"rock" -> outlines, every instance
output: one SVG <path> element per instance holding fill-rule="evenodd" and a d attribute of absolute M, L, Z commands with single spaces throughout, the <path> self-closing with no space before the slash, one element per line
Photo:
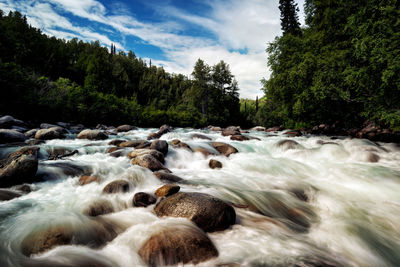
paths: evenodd
<path fill-rule="evenodd" d="M 236 213 L 232 207 L 221 200 L 208 194 L 198 193 L 188 193 L 178 192 L 160 201 L 154 209 L 157 216 L 161 217 L 166 216 L 187 218 L 195 223 L 199 227 L 205 231 L 210 232 L 224 230 L 234 224 L 236 219 Z"/>
<path fill-rule="evenodd" d="M 128 155 L 130 150 L 125 149 L 121 148 L 119 148 L 115 149 L 113 152 L 109 152 L 111 153 L 109 155 L 113 157 L 119 157 L 126 156 Z M 114 149 L 112 148 L 110 148 L 110 150 Z"/>
<path fill-rule="evenodd" d="M 35 139 L 32 139 L 24 141 L 27 142 L 25 143 L 32 146 L 36 145 L 39 145 L 45 143 L 45 141 L 43 140 Z"/>
<path fill-rule="evenodd" d="M 13 126 L 9 129 L 14 130 L 15 130 L 21 133 L 23 133 L 27 131 L 29 129 L 24 127 L 18 126 Z"/>
<path fill-rule="evenodd" d="M 16 190 L 26 193 L 29 193 L 33 191 L 32 187 L 31 186 L 27 184 L 23 184 L 23 185 L 16 186 L 15 189 Z"/>
<path fill-rule="evenodd" d="M 36 158 L 38 152 L 40 148 L 36 146 L 25 146 L 27 147 L 23 147 L 18 150 L 14 152 L 9 155 L 10 158 L 13 158 L 17 156 L 24 155 L 34 155 Z"/>
<path fill-rule="evenodd" d="M 142 148 L 149 147 L 151 143 L 145 140 L 129 140 L 131 141 L 126 141 L 119 144 L 120 147 L 127 147 Z"/>
<path fill-rule="evenodd" d="M 15 130 L 5 129 L 0 129 L 0 144 L 10 143 L 17 142 L 24 142 L 27 138 L 25 135 Z"/>
<path fill-rule="evenodd" d="M 22 196 L 23 195 L 12 190 L 4 189 L 0 189 L 0 201 L 6 201 L 11 200 L 15 198 Z"/>
<path fill-rule="evenodd" d="M 291 140 L 280 140 L 276 145 L 276 146 L 281 148 L 285 150 L 293 149 L 297 149 L 301 148 L 301 146 L 298 142 Z"/>
<path fill-rule="evenodd" d="M 167 173 L 163 171 L 158 171 L 153 173 L 157 178 L 164 182 L 167 182 L 176 183 L 184 181 L 185 180 L 175 175 L 168 173 Z"/>
<path fill-rule="evenodd" d="M 180 141 L 181 140 L 175 139 L 173 140 L 172 140 L 170 144 L 171 144 L 172 147 L 177 148 L 182 148 L 192 151 L 191 147 L 185 143 Z"/>
<path fill-rule="evenodd" d="M 202 153 L 205 157 L 212 155 L 216 155 L 217 154 L 213 152 L 201 147 L 197 147 L 199 148 L 195 148 L 194 151 L 194 152 L 198 152 Z"/>
<path fill-rule="evenodd" d="M 294 130 L 292 131 L 288 131 L 284 132 L 284 134 L 290 137 L 296 137 L 301 136 L 303 135 L 300 130 Z"/>
<path fill-rule="evenodd" d="M 283 127 L 281 126 L 276 126 L 274 127 L 269 128 L 265 131 L 268 132 L 276 132 L 284 130 L 283 129 Z"/>
<path fill-rule="evenodd" d="M 85 128 L 85 126 L 81 124 L 76 124 L 78 125 L 71 126 L 70 129 L 74 134 L 75 132 L 75 134 L 80 132 L 81 131 Z"/>
<path fill-rule="evenodd" d="M 168 152 L 168 143 L 164 140 L 155 140 L 151 143 L 150 148 L 156 150 L 160 152 L 165 156 Z"/>
<path fill-rule="evenodd" d="M 114 209 L 110 201 L 106 200 L 100 200 L 93 203 L 86 209 L 85 209 L 83 213 L 88 216 L 96 217 L 97 216 L 112 213 L 114 212 Z"/>
<path fill-rule="evenodd" d="M 192 134 L 191 138 L 194 139 L 198 139 L 209 140 L 213 140 L 209 137 L 201 134 Z"/>
<path fill-rule="evenodd" d="M 211 144 L 217 151 L 226 156 L 229 157 L 231 154 L 238 153 L 238 150 L 234 147 L 228 144 L 220 142 L 212 142 Z"/>
<path fill-rule="evenodd" d="M 65 138 L 64 131 L 66 131 L 62 128 L 58 126 L 57 126 L 55 127 L 54 127 L 46 129 L 41 129 L 36 132 L 35 137 L 36 139 L 45 140 L 57 139 L 61 139 Z"/>
<path fill-rule="evenodd" d="M 72 161 L 68 161 L 60 162 L 57 161 L 53 163 L 41 163 L 41 171 L 40 173 L 38 172 L 39 177 L 46 180 L 53 179 L 58 179 L 61 173 L 67 176 L 77 176 L 86 175 L 86 174 L 91 172 L 91 168 L 87 166 L 81 166 L 76 163 L 77 162 Z"/>
<path fill-rule="evenodd" d="M 124 193 L 129 192 L 130 188 L 130 184 L 127 181 L 123 180 L 115 180 L 106 185 L 103 190 L 103 193 L 111 194 L 112 193 Z"/>
<path fill-rule="evenodd" d="M 50 226 L 50 227 L 38 230 L 32 232 L 22 241 L 21 246 L 22 253 L 27 256 L 29 256 L 33 254 L 42 253 L 60 245 L 85 245 L 94 248 L 100 247 L 117 236 L 116 231 L 109 225 L 104 225 L 98 222 L 91 222 L 90 224 L 78 225 L 80 226 L 63 224 Z"/>
<path fill-rule="evenodd" d="M 222 168 L 222 163 L 219 161 L 212 159 L 209 161 L 209 167 L 213 169 L 218 168 Z"/>
<path fill-rule="evenodd" d="M 116 139 L 115 139 L 111 141 L 107 144 L 110 145 L 118 146 L 122 143 L 127 141 L 126 140 Z"/>
<path fill-rule="evenodd" d="M 97 124 L 95 128 L 95 129 L 100 130 L 106 130 L 109 128 L 105 125 L 101 124 Z"/>
<path fill-rule="evenodd" d="M 58 125 L 46 123 L 42 123 L 41 125 L 40 123 L 40 128 L 43 129 L 48 129 L 56 127 L 60 127 Z"/>
<path fill-rule="evenodd" d="M 120 125 L 122 126 L 118 126 L 116 129 L 117 132 L 127 132 L 132 130 L 136 130 L 137 128 L 133 126 L 129 125 Z"/>
<path fill-rule="evenodd" d="M 50 160 L 54 160 L 61 159 L 72 156 L 76 154 L 79 154 L 78 150 L 75 150 L 71 151 L 68 149 L 64 147 L 53 147 L 49 153 L 49 155 L 48 159 Z"/>
<path fill-rule="evenodd" d="M 136 207 L 146 207 L 148 206 L 156 203 L 156 198 L 152 196 L 149 194 L 143 192 L 139 192 L 135 194 L 133 200 L 133 205 Z"/>
<path fill-rule="evenodd" d="M 9 128 L 13 126 L 23 126 L 24 124 L 24 122 L 20 120 L 16 119 L 13 117 L 9 115 L 4 116 L 0 117 L 0 128 L 8 129 Z"/>
<path fill-rule="evenodd" d="M 149 266 L 161 266 L 181 264 L 197 264 L 208 260 L 214 257 L 218 257 L 218 252 L 212 242 L 205 233 L 195 227 L 183 226 L 170 226 L 157 233 L 154 234 L 143 244 L 138 253 L 144 262 Z"/>
<path fill-rule="evenodd" d="M 256 126 L 254 127 L 249 130 L 256 131 L 266 131 L 266 128 L 262 126 Z"/>
<path fill-rule="evenodd" d="M 172 195 L 180 191 L 180 186 L 173 184 L 167 184 L 162 186 L 155 191 L 155 195 L 158 197 L 164 197 Z"/>
<path fill-rule="evenodd" d="M 70 128 L 71 124 L 70 123 L 62 122 L 57 122 L 56 125 L 64 128 Z"/>
<path fill-rule="evenodd" d="M 164 155 L 160 152 L 156 150 L 152 149 L 136 149 L 132 151 L 127 155 L 131 158 L 134 158 L 145 155 L 150 155 L 152 156 L 163 164 L 164 162 Z"/>
<path fill-rule="evenodd" d="M 107 152 L 108 153 L 112 153 L 118 150 L 119 150 L 123 149 L 119 147 L 112 147 L 108 149 Z"/>
<path fill-rule="evenodd" d="M 79 139 L 99 140 L 103 140 L 108 138 L 108 137 L 105 133 L 100 130 L 93 130 L 87 129 L 80 132 L 77 137 Z"/>
<path fill-rule="evenodd" d="M 158 139 L 163 135 L 168 132 L 172 131 L 172 127 L 168 125 L 162 125 L 157 133 L 153 133 L 149 135 L 147 139 L 149 140 L 154 139 Z"/>
<path fill-rule="evenodd" d="M 28 138 L 34 138 L 36 134 L 36 132 L 40 129 L 32 129 L 27 131 L 23 134 Z"/>
<path fill-rule="evenodd" d="M 380 156 L 376 154 L 371 152 L 367 152 L 366 161 L 368 162 L 375 163 L 379 161 L 380 160 Z"/>
<path fill-rule="evenodd" d="M 222 131 L 222 135 L 225 136 L 235 135 L 239 135 L 241 134 L 240 129 L 240 127 L 233 126 L 229 126 L 229 127 L 223 129 Z"/>
<path fill-rule="evenodd" d="M 251 140 L 247 137 L 242 135 L 233 135 L 229 138 L 232 140 L 238 141 L 242 141 Z"/>
<path fill-rule="evenodd" d="M 209 130 L 219 132 L 217 131 L 222 131 L 222 128 L 217 126 L 208 126 Z"/>
<path fill-rule="evenodd" d="M 132 164 L 141 166 L 142 167 L 150 169 L 151 171 L 155 171 L 165 169 L 164 165 L 157 159 L 153 156 L 149 154 L 145 154 L 143 155 L 137 156 L 132 159 L 131 162 Z"/>
<path fill-rule="evenodd" d="M 82 186 L 83 185 L 84 185 L 94 182 L 99 182 L 99 178 L 98 177 L 93 175 L 89 176 L 87 175 L 83 175 L 85 176 L 81 176 L 79 180 L 78 184 Z"/>
<path fill-rule="evenodd" d="M 306 194 L 304 190 L 296 188 L 292 189 L 290 191 L 294 196 L 300 200 L 305 201 L 303 202 L 307 202 L 309 198 L 307 194 Z"/>
<path fill-rule="evenodd" d="M 38 160 L 35 153 L 34 155 L 30 154 L 23 147 L 23 150 L 12 153 L 9 157 L 1 162 L 0 167 L 0 187 L 7 187 L 24 183 L 29 183 L 35 181 L 35 175 L 37 171 L 38 167 Z"/>

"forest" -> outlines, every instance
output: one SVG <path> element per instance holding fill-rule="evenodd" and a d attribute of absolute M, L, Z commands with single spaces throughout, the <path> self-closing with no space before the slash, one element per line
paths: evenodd
<path fill-rule="evenodd" d="M 200 59 L 195 64 L 191 79 L 181 74 L 170 74 L 161 67 L 157 67 L 139 58 L 132 52 L 116 51 L 115 46 L 111 44 L 111 49 L 101 46 L 99 42 L 89 43 L 73 39 L 67 41 L 48 36 L 28 24 L 26 17 L 16 11 L 8 14 L 0 13 L 0 113 L 13 115 L 23 119 L 54 121 L 69 121 L 94 125 L 101 123 L 112 125 L 127 123 L 143 126 L 158 126 L 166 123 L 171 125 L 199 127 L 211 124 L 225 125 L 239 123 L 240 111 L 238 84 L 231 72 L 228 64 L 222 61 L 212 67 Z"/>

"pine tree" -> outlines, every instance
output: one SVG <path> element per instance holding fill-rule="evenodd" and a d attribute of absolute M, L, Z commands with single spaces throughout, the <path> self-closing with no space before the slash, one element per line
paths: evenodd
<path fill-rule="evenodd" d="M 281 13 L 281 28 L 283 32 L 283 34 L 289 33 L 295 35 L 300 35 L 301 33 L 300 29 L 300 25 L 297 13 L 299 10 L 297 3 L 294 3 L 294 0 L 280 0 L 279 3 L 279 9 Z"/>

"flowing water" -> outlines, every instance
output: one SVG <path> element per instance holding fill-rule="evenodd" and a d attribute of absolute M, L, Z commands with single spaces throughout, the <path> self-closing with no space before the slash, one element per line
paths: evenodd
<path fill-rule="evenodd" d="M 314 136 L 289 138 L 280 133 L 275 136 L 264 132 L 251 132 L 247 135 L 262 139 L 239 142 L 212 131 L 191 129 L 176 129 L 160 138 L 168 141 L 179 139 L 194 148 L 201 147 L 213 150 L 208 140 L 192 139 L 192 134 L 199 133 L 218 141 L 229 143 L 238 149 L 239 153 L 229 156 L 205 156 L 182 149 L 169 148 L 165 166 L 187 182 L 181 185 L 181 191 L 207 193 L 234 204 L 237 217 L 236 224 L 224 231 L 207 233 L 219 252 L 219 257 L 197 265 L 202 266 L 400 266 L 400 147 L 393 144 L 378 144 L 365 140 L 342 138 L 333 140 L 328 137 Z M 132 200 L 134 194 L 138 192 L 152 193 L 163 184 L 149 170 L 131 164 L 128 157 L 111 157 L 107 152 L 109 139 L 102 141 L 79 140 L 70 135 L 68 139 L 48 141 L 40 146 L 40 162 L 38 174 L 44 174 L 45 181 L 33 185 L 34 191 L 22 197 L 0 203 L 0 266 L 54 266 L 58 264 L 77 266 L 83 260 L 111 266 L 143 266 L 144 264 L 137 253 L 141 246 L 152 234 L 169 225 L 190 225 L 189 220 L 176 218 L 159 218 L 153 213 L 154 205 L 144 208 L 133 207 Z M 103 246 L 63 245 L 30 257 L 24 256 L 21 246 L 23 240 L 31 233 L 58 224 L 67 225 L 89 235 L 97 225 L 110 225 L 117 229 L 118 236 Z M 64 175 L 57 166 L 62 163 L 75 164 L 84 168 L 100 178 L 100 182 L 82 186 L 78 185 L 79 176 Z M 111 201 L 116 212 L 93 218 L 84 215 L 83 211 L 92 203 L 101 199 Z M 131 185 L 131 192 L 106 195 L 101 193 L 105 185 L 116 179 L 126 179 Z M 121 139 L 144 139 L 157 129 L 140 129 L 109 137 Z M 65 148 L 71 151 L 76 149 L 79 153 L 61 160 L 46 160 L 51 150 Z M 223 163 L 223 169 L 211 169 L 207 166 L 211 157 Z M 287 139 L 295 140 L 299 145 L 287 144 L 279 146 L 279 142 Z"/>

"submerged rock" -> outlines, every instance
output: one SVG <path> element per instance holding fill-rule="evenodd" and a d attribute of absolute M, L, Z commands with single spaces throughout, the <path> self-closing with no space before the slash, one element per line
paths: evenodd
<path fill-rule="evenodd" d="M 175 265 L 179 263 L 184 264 L 190 263 L 193 264 L 197 264 L 218 256 L 218 252 L 214 245 L 204 232 L 194 227 L 182 226 L 175 226 L 173 227 L 169 227 L 159 232 L 154 234 L 143 244 L 138 253 L 145 263 L 151 266 L 156 266 Z"/>
<path fill-rule="evenodd" d="M 11 200 L 19 197 L 23 195 L 19 193 L 12 190 L 6 189 L 0 189 L 0 201 L 6 201 Z"/>
<path fill-rule="evenodd" d="M 80 184 L 78 185 L 84 185 L 95 182 L 99 182 L 99 178 L 98 177 L 93 175 L 89 176 L 87 175 L 83 175 L 85 176 L 81 176 L 78 183 Z"/>
<path fill-rule="evenodd" d="M 129 192 L 130 188 L 130 183 L 124 180 L 115 180 L 106 185 L 103 189 L 103 193 L 111 194 L 112 193 L 124 193 Z"/>
<path fill-rule="evenodd" d="M 205 231 L 208 232 L 218 231 L 227 229 L 230 225 L 235 224 L 236 214 L 233 208 L 222 200 L 207 194 L 193 192 L 189 193 L 178 192 L 164 199 L 157 204 L 154 210 L 157 216 L 161 217 L 166 216 L 187 218 L 192 221 L 198 226 Z"/>
<path fill-rule="evenodd" d="M 281 140 L 275 145 L 278 147 L 282 148 L 286 150 L 293 149 L 297 149 L 301 148 L 301 146 L 298 142 L 291 140 Z"/>
<path fill-rule="evenodd" d="M 201 134 L 192 134 L 191 138 L 194 139 L 210 140 L 213 140 L 209 137 Z"/>
<path fill-rule="evenodd" d="M 108 137 L 103 131 L 99 130 L 93 130 L 87 129 L 80 132 L 77 137 L 79 139 L 99 140 L 103 140 L 108 138 Z"/>
<path fill-rule="evenodd" d="M 185 180 L 175 175 L 168 173 L 167 173 L 163 171 L 158 171 L 153 173 L 157 178 L 164 182 L 166 182 L 175 183 L 184 181 Z"/>
<path fill-rule="evenodd" d="M 157 189 L 154 194 L 159 197 L 164 197 L 172 195 L 180 191 L 180 186 L 173 184 L 166 184 Z"/>
<path fill-rule="evenodd" d="M 238 150 L 234 147 L 228 144 L 220 142 L 212 142 L 211 144 L 217 151 L 226 156 L 229 157 L 231 154 L 238 153 Z"/>
<path fill-rule="evenodd" d="M 201 147 L 197 147 L 199 148 L 195 148 L 194 151 L 195 152 L 199 152 L 205 156 L 206 157 L 212 155 L 218 155 L 212 151 L 206 149 Z"/>
<path fill-rule="evenodd" d="M 94 217 L 101 215 L 112 213 L 114 212 L 114 209 L 110 201 L 106 200 L 100 200 L 93 203 L 86 209 L 85 209 L 83 213 L 86 215 Z"/>
<path fill-rule="evenodd" d="M 0 144 L 10 143 L 17 142 L 24 142 L 27 138 L 25 135 L 15 130 L 5 129 L 0 129 Z"/>
<path fill-rule="evenodd" d="M 209 167 L 212 169 L 218 168 L 222 168 L 222 164 L 221 162 L 217 160 L 211 159 L 209 162 Z"/>
<path fill-rule="evenodd" d="M 136 207 L 146 207 L 148 206 L 156 203 L 156 198 L 149 194 L 144 192 L 139 192 L 135 194 L 133 200 L 133 205 Z"/>

